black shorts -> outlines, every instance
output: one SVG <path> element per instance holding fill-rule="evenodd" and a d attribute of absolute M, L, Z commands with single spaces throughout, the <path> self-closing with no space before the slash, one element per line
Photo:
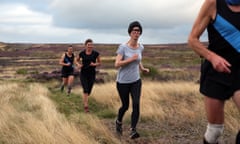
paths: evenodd
<path fill-rule="evenodd" d="M 70 77 L 68 76 L 73 76 L 74 74 L 73 70 L 69 71 L 70 70 L 66 71 L 68 70 L 62 70 L 61 77 L 66 78 Z"/>
<path fill-rule="evenodd" d="M 91 74 L 92 73 L 87 74 L 83 74 L 81 71 L 80 75 L 80 79 L 83 90 L 83 93 L 86 93 L 90 95 L 94 84 L 95 82 L 96 77 L 95 73 Z"/>
<path fill-rule="evenodd" d="M 201 66 L 200 88 L 200 92 L 204 95 L 209 97 L 214 98 L 221 100 L 226 100 L 232 97 L 235 91 L 240 90 L 240 65 L 232 65 L 230 74 L 226 73 L 217 72 L 212 66 L 212 64 L 208 61 L 205 60 Z"/>

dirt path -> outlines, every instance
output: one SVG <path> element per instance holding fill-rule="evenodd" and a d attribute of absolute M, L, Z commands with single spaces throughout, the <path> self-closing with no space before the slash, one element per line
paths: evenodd
<path fill-rule="evenodd" d="M 183 124 L 180 128 L 178 125 L 169 125 L 164 122 L 161 123 L 149 121 L 147 122 L 139 122 L 138 127 L 138 132 L 140 133 L 141 137 L 134 140 L 130 139 L 129 136 L 129 124 L 125 123 L 123 125 L 123 135 L 119 137 L 116 133 L 115 136 L 121 140 L 123 144 L 202 144 L 202 132 L 204 132 L 204 128 L 200 129 L 203 131 L 199 131 L 199 128 L 194 129 L 194 128 L 190 129 L 188 124 L 184 125 Z M 230 135 L 226 133 L 228 132 L 224 132 L 224 134 L 221 140 L 220 144 L 235 144 L 235 135 Z M 115 125 L 114 120 L 104 120 L 105 125 L 113 132 L 115 133 Z"/>

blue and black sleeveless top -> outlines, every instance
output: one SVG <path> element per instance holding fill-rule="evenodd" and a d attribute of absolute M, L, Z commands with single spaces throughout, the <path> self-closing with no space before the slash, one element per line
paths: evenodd
<path fill-rule="evenodd" d="M 73 53 L 71 57 L 69 57 L 65 52 L 64 63 L 68 64 L 66 63 L 70 63 L 72 65 L 68 66 L 64 66 L 61 68 L 65 71 L 66 71 L 70 72 L 74 70 L 74 55 Z"/>
<path fill-rule="evenodd" d="M 235 64 L 237 59 L 239 64 L 240 56 L 240 12 L 233 12 L 228 6 L 225 0 L 216 0 L 217 10 L 216 17 L 214 21 L 208 25 L 207 30 L 208 32 L 209 44 L 208 48 L 219 55 L 223 57 L 231 63 L 231 64 L 235 62 Z"/>

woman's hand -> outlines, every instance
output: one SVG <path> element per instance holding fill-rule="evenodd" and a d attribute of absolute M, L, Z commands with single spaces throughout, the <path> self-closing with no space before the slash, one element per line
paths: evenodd
<path fill-rule="evenodd" d="M 231 73 L 230 66 L 231 68 L 231 64 L 226 60 L 220 56 L 216 54 L 212 54 L 210 59 L 209 59 L 212 64 L 214 69 L 219 72 L 230 73 Z"/>
<path fill-rule="evenodd" d="M 149 73 L 151 71 L 147 68 L 143 68 L 142 71 L 146 73 Z"/>

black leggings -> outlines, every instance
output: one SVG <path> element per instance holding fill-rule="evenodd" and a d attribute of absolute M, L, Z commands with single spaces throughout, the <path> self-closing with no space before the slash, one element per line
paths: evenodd
<path fill-rule="evenodd" d="M 95 81 L 95 74 L 80 74 L 80 79 L 83 90 L 83 93 L 87 93 L 89 96 L 91 92 Z"/>
<path fill-rule="evenodd" d="M 141 79 L 140 79 L 135 82 L 127 84 L 122 84 L 117 82 L 117 88 L 122 104 L 122 105 L 119 110 L 117 120 L 118 118 L 118 121 L 122 122 L 123 117 L 126 111 L 128 110 L 129 106 L 129 94 L 131 94 L 132 102 L 132 108 L 133 110 L 131 116 L 131 128 L 136 128 L 137 123 L 138 123 L 140 112 L 140 102 L 141 90 L 141 86 L 142 84 Z"/>

